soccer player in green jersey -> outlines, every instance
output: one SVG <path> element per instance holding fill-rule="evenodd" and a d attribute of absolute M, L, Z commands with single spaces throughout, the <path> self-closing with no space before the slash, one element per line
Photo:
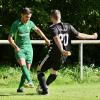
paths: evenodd
<path fill-rule="evenodd" d="M 12 46 L 15 50 L 15 56 L 20 66 L 21 66 L 22 74 L 19 86 L 17 90 L 17 92 L 23 92 L 23 88 L 22 88 L 24 84 L 25 80 L 25 78 L 28 82 L 29 86 L 32 86 L 32 80 L 30 76 L 30 72 L 29 70 L 31 66 L 33 58 L 33 51 L 30 39 L 30 32 L 31 28 L 33 30 L 45 40 L 48 45 L 50 45 L 50 41 L 48 39 L 43 33 L 30 19 L 32 15 L 32 12 L 30 8 L 26 7 L 22 9 L 21 12 L 21 18 L 17 20 L 12 24 L 8 39 L 8 40 Z"/>

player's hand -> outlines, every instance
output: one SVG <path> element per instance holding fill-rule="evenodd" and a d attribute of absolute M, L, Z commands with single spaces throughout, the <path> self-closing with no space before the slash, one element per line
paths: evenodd
<path fill-rule="evenodd" d="M 20 50 L 19 46 L 18 48 L 17 46 L 15 49 L 16 52 L 19 52 Z"/>
<path fill-rule="evenodd" d="M 98 34 L 97 33 L 93 33 L 93 39 L 97 39 L 98 38 Z"/>
<path fill-rule="evenodd" d="M 50 45 L 50 40 L 46 39 L 48 40 L 45 40 L 46 43 L 49 47 Z"/>
<path fill-rule="evenodd" d="M 61 52 L 63 56 L 71 56 L 71 52 L 69 51 L 62 50 Z"/>

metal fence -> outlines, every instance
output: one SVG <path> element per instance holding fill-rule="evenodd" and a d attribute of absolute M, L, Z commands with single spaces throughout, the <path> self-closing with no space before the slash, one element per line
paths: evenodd
<path fill-rule="evenodd" d="M 84 67 L 83 64 L 83 48 L 84 44 L 100 44 L 100 40 L 72 40 L 72 42 L 71 40 L 72 44 L 78 44 L 79 46 L 79 57 L 80 71 L 80 79 L 83 80 L 83 75 L 84 77 L 83 72 Z M 44 44 L 45 44 L 45 41 L 43 40 L 31 40 L 31 43 L 34 44 L 39 44 L 37 45 L 41 44 L 39 45 Z M 9 44 L 8 40 L 0 40 L 0 44 Z"/>

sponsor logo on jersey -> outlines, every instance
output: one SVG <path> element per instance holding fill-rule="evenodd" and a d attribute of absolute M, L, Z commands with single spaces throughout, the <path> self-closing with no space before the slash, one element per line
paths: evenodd
<path fill-rule="evenodd" d="M 19 36 L 23 37 L 24 36 L 28 36 L 30 34 L 28 33 L 24 33 L 26 34 L 20 33 L 19 32 Z"/>

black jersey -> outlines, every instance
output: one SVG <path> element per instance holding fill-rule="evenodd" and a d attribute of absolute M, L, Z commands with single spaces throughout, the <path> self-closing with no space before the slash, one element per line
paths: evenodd
<path fill-rule="evenodd" d="M 63 49 L 66 50 L 70 51 L 71 47 L 71 41 L 73 36 L 76 36 L 74 37 L 78 36 L 78 32 L 79 33 L 73 26 L 68 23 L 59 23 L 57 24 L 51 25 L 49 28 L 49 30 L 51 35 L 51 39 L 53 44 L 52 47 L 52 51 L 56 53 L 59 52 L 60 52 L 58 48 L 53 39 L 53 37 L 58 36 L 59 36 L 63 46 Z"/>

